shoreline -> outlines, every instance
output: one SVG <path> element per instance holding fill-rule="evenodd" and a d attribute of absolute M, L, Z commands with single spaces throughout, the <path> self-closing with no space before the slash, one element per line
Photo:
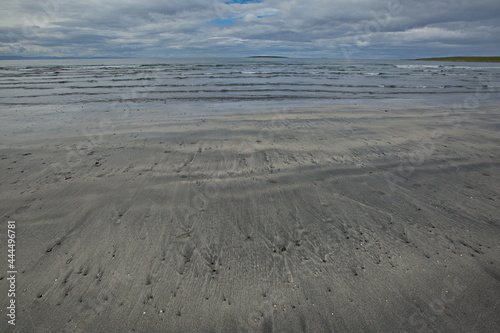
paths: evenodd
<path fill-rule="evenodd" d="M 413 60 L 422 61 L 441 61 L 460 62 L 478 62 L 495 63 L 500 62 L 500 57 L 495 56 L 487 57 L 464 57 L 458 56 L 456 57 L 445 57 L 425 58 L 415 59 Z"/>

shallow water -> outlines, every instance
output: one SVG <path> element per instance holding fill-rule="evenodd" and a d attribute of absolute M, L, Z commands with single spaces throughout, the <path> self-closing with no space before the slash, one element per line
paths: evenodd
<path fill-rule="evenodd" d="M 201 59 L 92 59 L 0 61 L 0 105 L 5 107 L 24 105 L 86 105 L 105 110 L 124 106 L 154 106 L 167 103 L 174 104 L 240 103 L 249 102 L 269 105 L 298 104 L 315 104 L 362 103 L 396 101 L 411 101 L 441 103 L 462 101 L 473 95 L 477 100 L 498 99 L 500 91 L 500 65 L 492 63 L 469 63 L 368 60 L 237 58 Z"/>

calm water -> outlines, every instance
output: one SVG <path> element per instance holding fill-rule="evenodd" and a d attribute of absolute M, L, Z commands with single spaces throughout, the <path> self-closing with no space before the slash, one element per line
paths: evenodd
<path fill-rule="evenodd" d="M 85 105 L 100 109 L 107 109 L 123 106 L 156 106 L 164 103 L 206 105 L 211 103 L 268 104 L 278 103 L 301 104 L 319 104 L 386 101 L 454 102 L 482 92 L 488 99 L 499 100 L 500 92 L 500 64 L 399 61 L 378 61 L 315 59 L 123 59 L 0 61 L 0 107 L 18 107 L 22 105 Z"/>

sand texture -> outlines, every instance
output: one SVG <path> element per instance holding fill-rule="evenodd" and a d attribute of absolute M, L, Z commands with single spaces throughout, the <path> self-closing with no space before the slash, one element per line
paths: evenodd
<path fill-rule="evenodd" d="M 249 112 L 169 112 L 168 107 L 146 110 L 114 110 L 103 113 L 85 109 L 62 112 L 26 108 L 21 116 L 12 109 L 2 113 L 0 150 L 1 224 L 14 219 L 18 228 L 18 320 L 15 332 L 480 332 L 500 331 L 500 247 L 500 191 L 499 150 L 500 128 L 498 107 L 481 108 L 341 106 Z M 2 305 L 1 332 L 9 330 Z M 4 287 L 6 268 L 0 274 Z"/>

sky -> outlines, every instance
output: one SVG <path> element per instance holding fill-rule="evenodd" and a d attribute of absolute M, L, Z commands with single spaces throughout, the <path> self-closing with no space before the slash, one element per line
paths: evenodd
<path fill-rule="evenodd" d="M 110 57 L 159 58 L 192 57 L 240 57 L 256 55 L 269 55 L 295 57 L 356 59 L 408 59 L 439 56 L 487 56 L 500 55 L 500 1 L 494 0 L 227 0 L 0 0 L 0 56 Z"/>

